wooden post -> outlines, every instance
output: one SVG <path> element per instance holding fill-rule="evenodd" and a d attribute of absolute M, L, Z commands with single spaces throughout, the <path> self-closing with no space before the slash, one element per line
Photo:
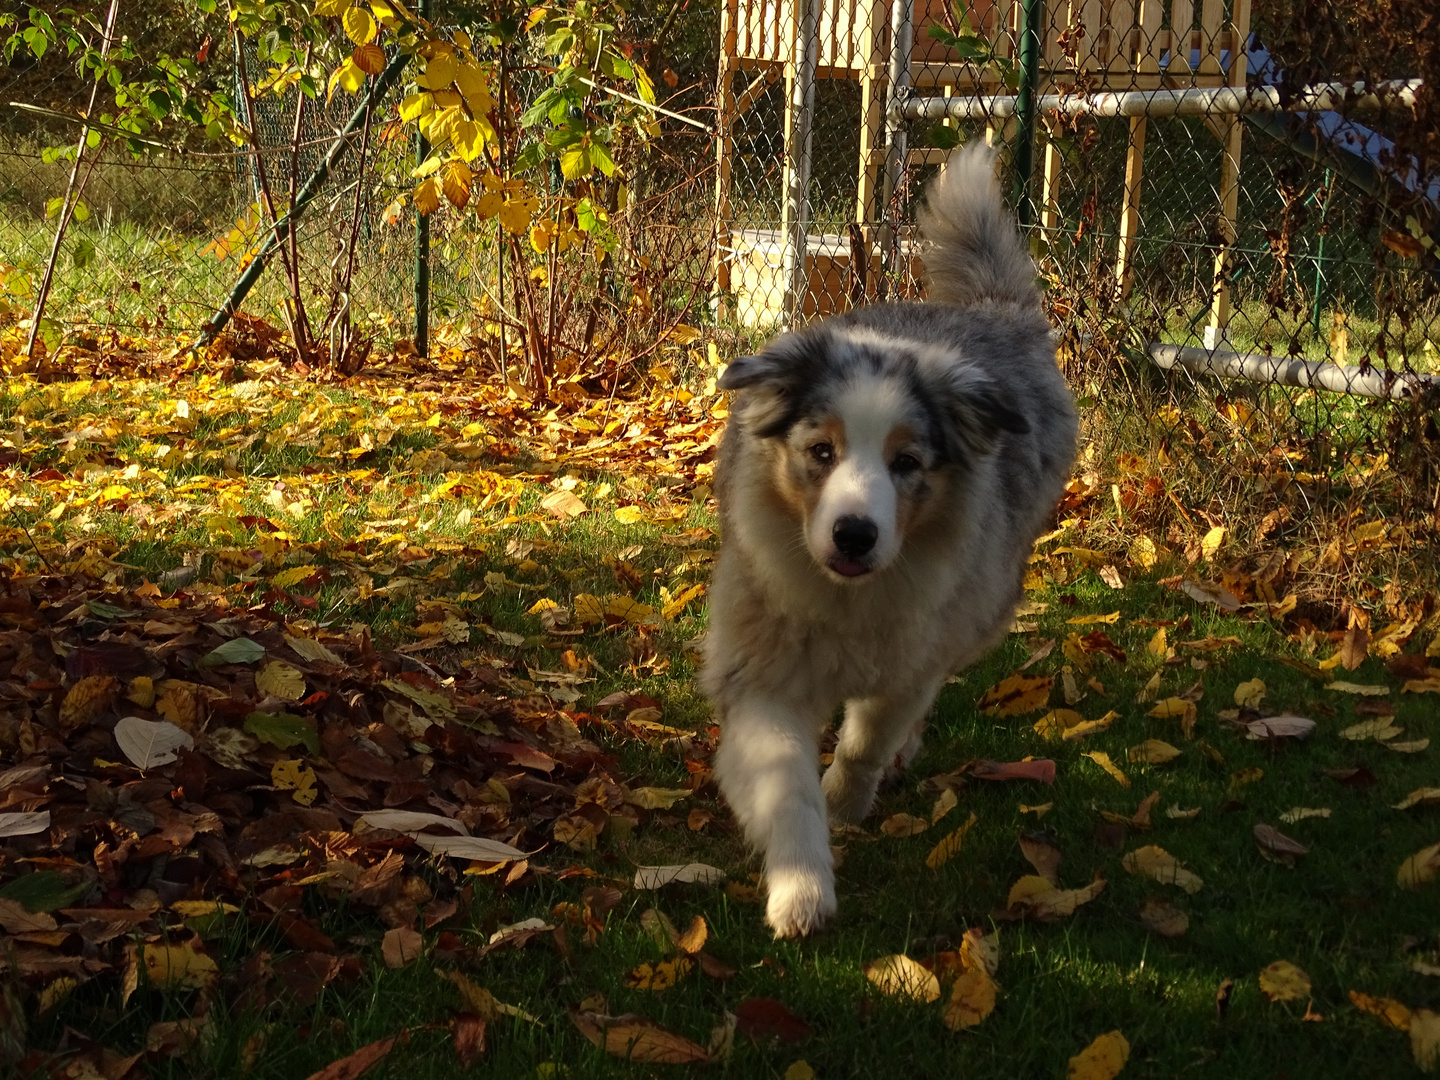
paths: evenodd
<path fill-rule="evenodd" d="M 1136 116 L 1130 120 L 1124 196 L 1120 222 L 1117 258 L 1117 285 L 1120 298 L 1128 298 L 1132 291 L 1134 253 L 1140 227 L 1140 207 L 1144 152 L 1148 122 L 1145 116 Z M 1159 68 L 1153 45 L 1160 32 L 1161 14 L 1160 0 L 1141 0 L 1138 13 L 1139 36 L 1135 67 L 1136 74 L 1142 76 L 1158 74 Z"/>
<path fill-rule="evenodd" d="M 733 139 L 731 128 L 734 119 L 733 76 L 736 51 L 736 22 L 738 0 L 726 0 L 721 6 L 720 51 L 717 96 L 716 142 L 717 162 L 716 211 L 715 295 L 712 301 L 717 317 L 728 315 L 722 308 L 731 289 L 731 267 L 728 253 L 732 243 L 731 230 L 732 211 L 731 202 Z"/>

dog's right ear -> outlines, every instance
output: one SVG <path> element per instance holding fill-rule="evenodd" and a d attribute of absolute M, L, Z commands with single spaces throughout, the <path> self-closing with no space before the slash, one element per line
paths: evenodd
<path fill-rule="evenodd" d="M 763 354 L 738 357 L 730 362 L 716 383 L 718 388 L 726 391 L 737 390 L 773 380 L 778 375 L 778 367 L 772 357 Z"/>

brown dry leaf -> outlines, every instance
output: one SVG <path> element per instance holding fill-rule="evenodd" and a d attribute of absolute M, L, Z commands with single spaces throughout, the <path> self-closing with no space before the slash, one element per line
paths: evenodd
<path fill-rule="evenodd" d="M 965 836 L 969 829 L 975 825 L 978 819 L 972 811 L 966 823 L 946 836 L 926 855 L 926 865 L 933 870 L 938 868 L 957 854 L 960 850 Z"/>
<path fill-rule="evenodd" d="M 417 958 L 423 953 L 423 940 L 421 935 L 411 927 L 396 927 L 386 932 L 382 941 L 382 955 L 387 966 L 393 969 L 404 967 Z"/>
<path fill-rule="evenodd" d="M 1052 834 L 1047 832 L 1022 835 L 1018 841 L 1023 855 L 1041 877 L 1045 878 L 1053 885 L 1058 885 L 1058 870 L 1062 861 L 1062 854 Z"/>
<path fill-rule="evenodd" d="M 91 723 L 104 714 L 118 697 L 120 685 L 117 679 L 110 675 L 96 674 L 79 680 L 67 693 L 60 707 L 59 720 L 62 727 L 72 729 Z"/>
<path fill-rule="evenodd" d="M 1390 688 L 1384 685 L 1366 684 L 1358 684 L 1341 680 L 1336 680 L 1326 684 L 1325 688 L 1332 691 L 1364 696 L 1385 696 L 1389 694 Z"/>
<path fill-rule="evenodd" d="M 1306 973 L 1288 961 L 1280 960 L 1269 965 L 1260 972 L 1259 981 L 1260 988 L 1271 1001 L 1307 1000 L 1311 994 L 1311 981 Z"/>
<path fill-rule="evenodd" d="M 1431 741 L 1428 737 L 1417 740 L 1403 741 L 1388 741 L 1381 744 L 1388 750 L 1401 753 L 1417 753 L 1426 749 Z"/>
<path fill-rule="evenodd" d="M 587 512 L 588 508 L 573 492 L 561 490 L 552 492 L 541 500 L 541 507 L 555 516 L 563 520 L 577 517 Z"/>
<path fill-rule="evenodd" d="M 932 824 L 936 823 L 958 806 L 958 798 L 954 789 L 947 787 L 941 794 L 933 806 L 930 815 L 930 820 Z"/>
<path fill-rule="evenodd" d="M 891 996 L 904 997 L 920 1003 L 928 1003 L 938 1000 L 940 996 L 939 982 L 935 974 L 914 960 L 902 954 L 895 954 L 878 959 L 865 968 L 865 977 L 883 993 Z"/>
<path fill-rule="evenodd" d="M 181 748 L 194 749 L 194 739 L 180 727 L 167 721 L 151 721 L 136 717 L 124 717 L 116 723 L 113 734 L 119 748 L 134 765 L 143 771 L 176 761 L 178 756 L 176 751 Z"/>
<path fill-rule="evenodd" d="M 1143 902 L 1138 912 L 1140 921 L 1146 929 L 1161 936 L 1171 938 L 1182 936 L 1188 930 L 1189 920 L 1186 914 L 1169 901 L 1154 897 L 1150 897 Z"/>
<path fill-rule="evenodd" d="M 614 1017 L 573 1009 L 569 1015 L 576 1028 L 593 1044 L 616 1056 L 636 1062 L 674 1064 L 700 1063 L 710 1059 L 709 1051 L 684 1037 L 661 1028 L 645 1018 L 632 1014 Z"/>
<path fill-rule="evenodd" d="M 942 1013 L 942 1021 L 948 1029 L 957 1031 L 978 1025 L 993 1012 L 996 1004 L 996 986 L 990 975 L 983 969 L 976 968 L 963 972 L 956 980 Z"/>
<path fill-rule="evenodd" d="M 1424 1071 L 1433 1071 L 1440 1062 L 1440 1014 L 1424 1008 L 1417 1008 L 1411 1014 L 1409 1031 L 1413 1058 L 1420 1069 Z"/>
<path fill-rule="evenodd" d="M 1130 787 L 1130 780 L 1119 767 L 1114 764 L 1107 753 L 1099 751 L 1091 751 L 1080 755 L 1092 760 L 1124 787 Z"/>
<path fill-rule="evenodd" d="M 1000 953 L 998 933 L 985 934 L 978 928 L 970 928 L 962 937 L 960 951 L 961 958 L 967 968 L 981 970 L 993 977 L 999 969 Z"/>
<path fill-rule="evenodd" d="M 1347 671 L 1354 671 L 1365 661 L 1369 650 L 1369 636 L 1368 627 L 1357 622 L 1352 624 L 1344 634 L 1337 655 L 1340 663 Z"/>
<path fill-rule="evenodd" d="M 895 837 L 907 837 L 919 834 L 930 827 L 931 821 L 925 818 L 903 813 L 898 813 L 884 820 L 880 826 L 881 832 L 888 836 Z"/>
<path fill-rule="evenodd" d="M 1389 1026 L 1402 1031 L 1408 1031 L 1411 1023 L 1411 1010 L 1402 1003 L 1389 998 L 1371 996 L 1351 989 L 1348 995 L 1352 1003 L 1359 1009 L 1377 1016 Z"/>
<path fill-rule="evenodd" d="M 722 870 L 704 863 L 683 864 L 656 866 L 637 866 L 634 882 L 634 888 L 651 890 L 660 888 L 670 883 L 693 883 L 712 885 L 724 880 L 726 875 Z"/>
<path fill-rule="evenodd" d="M 1130 873 L 1166 884 L 1175 884 L 1192 896 L 1203 886 L 1203 880 L 1188 869 L 1160 846 L 1147 845 L 1125 855 L 1121 865 Z"/>
<path fill-rule="evenodd" d="M 1172 745 L 1161 740 L 1155 739 L 1148 739 L 1138 745 L 1130 747 L 1127 752 L 1128 759 L 1133 763 L 1158 764 L 1163 764 L 1173 760 L 1180 755 L 1180 750 Z"/>
<path fill-rule="evenodd" d="M 1440 788 L 1434 787 L 1422 787 L 1410 792 L 1400 803 L 1394 804 L 1393 808 L 1402 810 L 1417 807 L 1440 805 Z"/>
<path fill-rule="evenodd" d="M 306 1080 L 354 1080 L 359 1077 L 388 1054 L 399 1036 L 391 1036 L 370 1044 L 312 1074 Z"/>
<path fill-rule="evenodd" d="M 1034 813 L 1038 819 L 1043 818 L 1053 807 L 1053 802 L 1043 804 L 1033 805 L 1020 804 L 1017 809 L 1021 813 Z"/>
<path fill-rule="evenodd" d="M 31 912 L 18 901 L 7 898 L 0 897 L 0 927 L 10 934 L 41 933 L 56 931 L 58 925 L 53 916 L 45 912 Z"/>
<path fill-rule="evenodd" d="M 671 809 L 679 800 L 692 796 L 694 792 L 687 789 L 667 789 L 655 787 L 639 787 L 629 791 L 626 796 L 626 802 L 646 810 Z"/>
<path fill-rule="evenodd" d="M 48 811 L 25 811 L 0 813 L 0 838 L 15 836 L 33 835 L 48 830 L 51 824 L 51 815 Z"/>
<path fill-rule="evenodd" d="M 681 956 L 671 960 L 654 963 L 641 963 L 626 974 L 625 982 L 628 987 L 635 989 L 658 991 L 667 989 L 674 985 L 692 970 L 695 962 L 687 956 Z"/>
<path fill-rule="evenodd" d="M 1054 680 L 1048 676 L 1027 676 L 1012 674 L 986 691 L 977 704 L 978 708 L 987 715 L 1003 718 L 1020 715 L 1045 707 L 1049 699 Z"/>
<path fill-rule="evenodd" d="M 1311 719 L 1295 716 L 1283 715 L 1250 721 L 1244 725 L 1247 730 L 1247 740 L 1258 740 L 1288 737 L 1303 739 L 1309 736 L 1316 729 L 1316 723 Z"/>
<path fill-rule="evenodd" d="M 1083 721 L 1068 728 L 1063 732 L 1062 739 L 1067 742 L 1073 742 L 1092 734 L 1108 730 L 1114 720 L 1118 719 L 1120 714 L 1114 710 L 1110 710 L 1104 715 L 1096 720 L 1090 721 Z"/>
<path fill-rule="evenodd" d="M 1440 870 L 1440 844 L 1435 844 L 1423 849 L 1405 860 L 1401 865 L 1397 874 L 1397 881 L 1402 887 L 1415 888 L 1435 880 L 1437 874 Z"/>
<path fill-rule="evenodd" d="M 1184 820 L 1189 820 L 1193 819 L 1199 815 L 1201 811 L 1202 807 L 1188 808 L 1183 808 L 1176 804 L 1172 804 L 1166 811 L 1166 817 L 1171 819 Z"/>
<path fill-rule="evenodd" d="M 1231 776 L 1227 788 L 1227 793 L 1233 795 L 1243 788 L 1260 780 L 1264 775 L 1263 769 L 1254 766 L 1235 771 Z"/>
<path fill-rule="evenodd" d="M 1067 1073 L 1067 1080 L 1113 1080 L 1121 1071 L 1129 1059 L 1130 1045 L 1119 1030 L 1115 1030 L 1098 1037 L 1078 1055 L 1070 1058 Z"/>
<path fill-rule="evenodd" d="M 1298 858 L 1308 853 L 1308 848 L 1265 823 L 1257 823 L 1252 830 L 1255 842 L 1261 855 L 1269 860 L 1293 868 Z"/>
<path fill-rule="evenodd" d="M 1100 568 L 1099 575 L 1102 581 L 1111 588 L 1118 590 L 1123 589 L 1124 583 L 1118 568 L 1112 564 L 1106 564 Z"/>
<path fill-rule="evenodd" d="M 1180 588 L 1188 596 L 1199 603 L 1215 605 L 1230 613 L 1238 612 L 1243 604 L 1227 589 L 1217 585 L 1203 585 L 1188 580 L 1181 582 Z"/>
<path fill-rule="evenodd" d="M 1130 819 L 1130 824 L 1139 829 L 1146 829 L 1150 827 L 1151 821 L 1151 815 L 1160 798 L 1160 791 L 1152 791 L 1139 805 L 1136 812 Z"/>
<path fill-rule="evenodd" d="M 674 939 L 675 947 L 685 954 L 693 955 L 699 952 L 704 946 L 708 938 L 709 931 L 707 923 L 703 916 L 695 915 L 685 932 Z"/>

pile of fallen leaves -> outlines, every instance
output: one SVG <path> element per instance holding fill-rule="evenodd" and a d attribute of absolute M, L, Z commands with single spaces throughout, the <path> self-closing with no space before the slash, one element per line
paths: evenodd
<path fill-rule="evenodd" d="M 139 987 L 201 990 L 189 1020 L 157 1023 L 149 1033 L 147 1054 L 179 1053 L 194 1038 L 221 986 L 209 942 L 229 917 L 275 924 L 289 948 L 252 954 L 224 991 L 250 1008 L 275 1000 L 305 1005 L 329 983 L 358 978 L 363 966 L 304 913 L 307 889 L 347 901 L 352 914 L 383 924 L 385 961 L 397 967 L 420 953 L 420 928 L 435 929 L 467 906 L 476 882 L 487 879 L 503 890 L 545 874 L 592 873 L 530 861 L 556 837 L 582 852 L 606 826 L 637 826 L 687 792 L 628 787 L 616 776 L 617 760 L 599 744 L 665 731 L 688 756 L 695 787 L 707 778 L 708 741 L 665 728 L 656 702 L 634 695 L 615 694 L 601 703 L 616 719 L 559 709 L 547 698 L 506 693 L 504 664 L 477 662 L 450 677 L 405 652 L 377 652 L 365 630 L 331 634 L 257 610 L 231 608 L 214 595 L 123 588 L 83 576 L 15 576 L 3 571 L 0 608 L 0 739 L 14 765 L 0 773 L 0 970 L 24 988 L 33 1008 L 46 1013 L 91 979 L 117 980 L 126 999 Z M 25 1008 L 8 998 L 0 1012 L 0 1036 L 24 1051 Z M 111 1080 L 124 1078 L 139 1059 L 92 1047 Z M 443 929 L 434 945 L 437 957 L 474 952 Z M 52 1058 L 34 1050 L 17 1063 L 24 1075 Z M 524 943 L 525 925 L 488 947 Z M 588 906 L 575 921 L 590 933 L 599 926 Z"/>

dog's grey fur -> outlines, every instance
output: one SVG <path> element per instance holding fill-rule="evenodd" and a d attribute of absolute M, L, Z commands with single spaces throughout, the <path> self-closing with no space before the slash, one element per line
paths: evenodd
<path fill-rule="evenodd" d="M 923 222 L 930 301 L 873 305 L 776 339 L 759 356 L 736 359 L 719 382 L 735 396 L 716 475 L 724 542 L 710 591 L 710 622 L 702 684 L 717 710 L 722 735 L 714 767 L 722 791 L 766 865 L 768 921 L 778 936 L 806 935 L 836 911 L 828 822 L 856 822 L 869 813 L 883 770 L 917 751 L 924 718 L 946 677 L 980 657 L 1007 633 L 1017 606 L 1025 563 L 1063 488 L 1074 453 L 1078 422 L 1038 302 L 1033 266 L 1000 200 L 990 151 L 977 146 L 957 152 L 930 188 Z M 833 763 L 820 779 L 819 738 L 841 701 L 846 708 Z M 873 549 L 842 532 L 844 520 L 872 522 Z"/>

